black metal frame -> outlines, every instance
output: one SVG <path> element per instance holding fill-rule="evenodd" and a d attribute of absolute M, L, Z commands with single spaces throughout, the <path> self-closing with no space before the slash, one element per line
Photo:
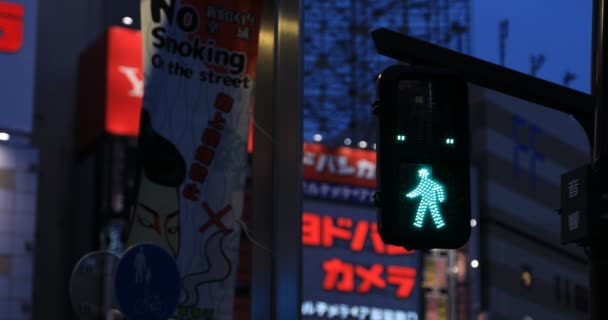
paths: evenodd
<path fill-rule="evenodd" d="M 405 63 L 445 68 L 456 73 L 466 81 L 550 108 L 559 111 L 573 115 L 584 129 L 591 145 L 593 145 L 594 135 L 594 97 L 588 94 L 519 72 L 436 45 L 387 29 L 382 28 L 371 31 L 378 53 L 398 60 Z"/>
<path fill-rule="evenodd" d="M 592 95 L 587 94 L 468 56 L 385 29 L 379 29 L 371 32 L 377 48 L 380 54 L 408 63 L 442 67 L 456 73 L 469 82 L 539 104 L 545 107 L 573 115 L 585 130 L 590 143 L 593 147 L 591 161 L 593 171 L 592 175 L 601 181 L 606 181 L 608 174 L 605 161 L 601 158 L 608 153 L 608 120 L 605 115 L 608 111 L 608 105 L 606 76 L 608 69 L 608 0 L 593 0 L 593 10 L 592 77 L 591 81 Z M 608 219 L 600 219 L 597 215 L 608 216 L 605 208 L 594 208 L 592 214 L 587 213 L 596 225 L 596 232 L 582 243 L 588 254 L 589 262 L 590 320 L 608 319 L 608 310 L 603 306 L 608 297 L 608 277 L 605 271 L 608 266 L 608 248 L 605 244 L 608 240 Z M 608 187 L 604 182 L 593 187 L 601 194 L 600 199 L 592 199 L 590 206 L 604 206 L 608 198 Z"/>

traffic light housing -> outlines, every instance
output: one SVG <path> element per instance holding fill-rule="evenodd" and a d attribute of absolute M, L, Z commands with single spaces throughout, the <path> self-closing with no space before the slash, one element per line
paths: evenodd
<path fill-rule="evenodd" d="M 408 249 L 459 248 L 467 242 L 471 231 L 470 218 L 470 144 L 468 100 L 468 87 L 465 81 L 452 74 L 436 69 L 395 65 L 383 71 L 377 81 L 378 99 L 374 104 L 374 112 L 379 118 L 379 130 L 377 150 L 378 165 L 377 172 L 379 190 L 376 196 L 379 232 L 385 243 L 402 246 Z"/>

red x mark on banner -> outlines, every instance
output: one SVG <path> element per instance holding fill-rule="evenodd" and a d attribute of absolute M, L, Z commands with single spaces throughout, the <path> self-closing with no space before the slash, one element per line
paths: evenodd
<path fill-rule="evenodd" d="M 203 232 L 208 229 L 212 225 L 214 224 L 226 235 L 233 231 L 229 229 L 222 223 L 221 218 L 227 213 L 232 210 L 232 206 L 230 205 L 225 206 L 224 208 L 217 213 L 213 212 L 213 210 L 209 206 L 205 201 L 202 205 L 209 217 L 209 220 L 199 228 L 199 232 Z"/>

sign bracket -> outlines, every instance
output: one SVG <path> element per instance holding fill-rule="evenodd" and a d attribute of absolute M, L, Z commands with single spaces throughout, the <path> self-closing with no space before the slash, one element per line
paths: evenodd
<path fill-rule="evenodd" d="M 594 130 L 594 97 L 588 94 L 547 81 L 442 47 L 384 28 L 373 30 L 372 35 L 378 53 L 408 64 L 425 65 L 444 68 L 456 73 L 466 81 L 550 108 L 555 110 L 573 115 L 584 129 L 591 145 L 593 144 Z"/>

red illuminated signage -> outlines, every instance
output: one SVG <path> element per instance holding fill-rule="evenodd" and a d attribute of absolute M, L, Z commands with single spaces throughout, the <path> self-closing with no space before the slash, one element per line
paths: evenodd
<path fill-rule="evenodd" d="M 373 288 L 388 290 L 392 287 L 394 296 L 400 299 L 407 299 L 412 292 L 416 281 L 416 269 L 412 267 L 378 263 L 367 265 L 349 262 L 337 257 L 323 261 L 322 266 L 324 274 L 323 289 L 327 291 L 350 292 L 355 292 L 359 294 L 369 294 Z M 351 218 L 341 217 L 324 216 L 314 213 L 304 212 L 302 218 L 302 242 L 304 246 L 330 248 L 334 247 L 337 241 L 348 244 L 349 250 L 354 253 L 364 251 L 364 246 L 369 237 L 374 253 L 380 255 L 406 255 L 414 253 L 403 248 L 384 244 L 378 232 L 376 223 L 363 220 L 355 221 Z"/>
<path fill-rule="evenodd" d="M 323 267 L 326 275 L 323 284 L 324 290 L 335 290 L 343 292 L 356 292 L 360 294 L 366 294 L 371 292 L 372 287 L 382 289 L 386 289 L 388 284 L 396 287 L 394 294 L 398 298 L 404 299 L 409 297 L 415 285 L 416 269 L 411 267 L 397 266 L 395 265 L 385 266 L 381 264 L 373 264 L 369 267 L 362 265 L 357 265 L 343 261 L 337 258 L 333 258 L 324 262 Z M 355 287 L 355 278 L 360 280 L 359 285 Z"/>
<path fill-rule="evenodd" d="M 308 144 L 304 144 L 303 157 L 303 173 L 305 179 L 328 182 L 338 184 L 374 188 L 376 187 L 376 153 L 372 151 L 344 147 L 336 148 L 332 148 L 319 144 Z"/>
<path fill-rule="evenodd" d="M 103 35 L 81 54 L 79 66 L 79 72 L 78 101 L 75 144 L 78 150 L 83 150 L 101 136 L 108 134 L 118 136 L 138 137 L 142 106 L 144 86 L 142 67 L 142 40 L 140 31 L 118 27 L 110 27 Z"/>
<path fill-rule="evenodd" d="M 21 49 L 23 42 L 23 33 L 24 25 L 23 21 L 24 13 L 24 8 L 22 4 L 2 2 L 0 2 L 0 52 L 6 52 L 13 53 L 18 51 Z"/>
<path fill-rule="evenodd" d="M 142 40 L 140 31 L 123 28 L 111 27 L 108 32 L 107 64 L 106 71 L 107 75 L 106 82 L 106 98 L 105 129 L 108 133 L 117 135 L 138 136 L 142 101 L 144 88 L 142 68 Z"/>
<path fill-rule="evenodd" d="M 356 252 L 362 251 L 368 236 L 371 241 L 373 249 L 376 254 L 398 255 L 414 253 L 403 248 L 391 245 L 385 245 L 378 232 L 377 224 L 374 222 L 369 222 L 364 220 L 354 221 L 350 218 L 342 217 L 336 218 L 329 216 L 323 216 L 313 213 L 303 213 L 302 222 L 302 243 L 306 246 L 321 247 L 329 248 L 333 246 L 336 239 L 343 240 L 349 242 L 349 247 L 351 251 Z"/>

